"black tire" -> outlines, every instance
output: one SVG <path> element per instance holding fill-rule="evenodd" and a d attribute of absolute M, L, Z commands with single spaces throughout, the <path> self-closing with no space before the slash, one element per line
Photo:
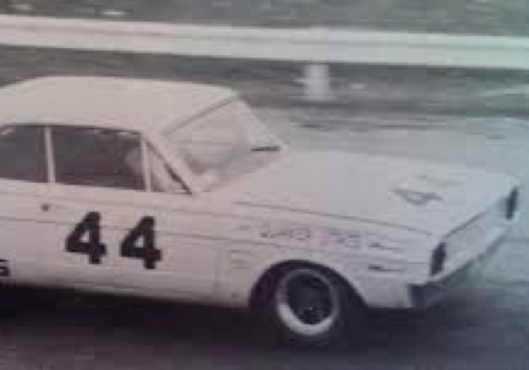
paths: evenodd
<path fill-rule="evenodd" d="M 355 342 L 361 338 L 366 326 L 366 310 L 362 301 L 343 280 L 327 270 L 314 266 L 294 266 L 276 274 L 270 282 L 261 300 L 267 322 L 272 325 L 274 332 L 279 339 L 291 345 L 307 347 L 335 347 Z"/>

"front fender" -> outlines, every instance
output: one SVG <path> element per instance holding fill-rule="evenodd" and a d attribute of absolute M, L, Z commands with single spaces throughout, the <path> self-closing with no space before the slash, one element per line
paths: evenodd
<path fill-rule="evenodd" d="M 309 251 L 301 249 L 272 248 L 259 247 L 259 251 L 239 250 L 230 252 L 222 259 L 219 269 L 218 283 L 213 298 L 216 304 L 234 307 L 249 308 L 253 292 L 261 279 L 276 267 L 288 263 L 303 263 L 316 265 L 331 271 L 341 278 L 355 291 L 368 307 L 407 307 L 409 300 L 407 287 L 410 282 L 410 277 L 400 272 L 371 269 L 375 266 L 371 258 L 360 255 L 348 255 L 317 251 Z"/>

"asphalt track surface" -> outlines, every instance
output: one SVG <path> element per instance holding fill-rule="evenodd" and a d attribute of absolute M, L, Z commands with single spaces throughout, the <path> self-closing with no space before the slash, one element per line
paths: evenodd
<path fill-rule="evenodd" d="M 0 321 L 0 369 L 12 370 L 135 369 L 330 369 L 529 369 L 529 223 L 527 213 L 500 252 L 482 273 L 437 308 L 418 314 L 379 312 L 372 314 L 372 325 L 363 345 L 346 350 L 324 351 L 295 350 L 274 344 L 245 312 L 114 297 L 67 294 L 63 299 L 44 305 L 37 305 L 19 315 Z M 296 147 L 314 149 L 335 149 L 424 158 L 451 163 L 462 163 L 510 173 L 520 178 L 527 189 L 529 182 L 529 167 L 526 159 L 529 152 L 529 76 L 524 74 L 484 73 L 419 69 L 358 67 L 339 70 L 335 80 L 338 89 L 337 100 L 331 104 L 310 105 L 303 101 L 299 70 L 292 66 L 173 58 L 9 48 L 0 48 L 0 85 L 32 77 L 54 74 L 106 75 L 210 82 L 237 88 L 259 111 L 272 127 Z M 526 11 L 511 22 L 496 29 L 495 33 L 518 33 L 529 24 L 515 21 L 528 15 Z M 59 2 L 32 1 L 34 8 L 56 14 Z M 524 2 L 474 2 L 504 7 L 525 6 Z M 104 7 L 101 1 L 74 2 L 87 7 Z M 168 18 L 168 13 L 150 16 L 148 12 L 137 18 Z M 116 8 L 124 1 L 104 2 Z M 134 1 L 130 9 L 142 6 L 142 2 Z M 440 3 L 427 1 L 434 10 Z M 341 1 L 324 2 L 339 5 Z"/>

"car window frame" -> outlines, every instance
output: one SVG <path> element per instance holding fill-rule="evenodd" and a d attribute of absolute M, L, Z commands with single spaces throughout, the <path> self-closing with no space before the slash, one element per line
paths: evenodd
<path fill-rule="evenodd" d="M 135 130 L 129 130 L 125 128 L 104 126 L 95 124 L 91 125 L 85 124 L 69 124 L 58 122 L 24 122 L 12 122 L 0 123 L 0 130 L 29 126 L 37 127 L 42 129 L 44 145 L 44 151 L 46 171 L 46 177 L 45 181 L 39 182 L 31 182 L 31 184 L 50 185 L 76 186 L 118 191 L 133 191 L 154 194 L 160 194 L 180 196 L 195 196 L 200 193 L 198 185 L 194 176 L 179 156 L 173 156 L 171 152 L 164 148 L 163 141 L 157 138 L 156 134 L 150 135 L 147 133 Z M 64 127 L 96 129 L 119 131 L 127 131 L 139 135 L 141 144 L 141 149 L 144 183 L 145 181 L 145 189 L 140 190 L 120 188 L 101 187 L 58 183 L 56 177 L 56 170 L 54 144 L 52 134 L 52 127 Z M 151 167 L 148 158 L 148 148 L 151 147 L 173 172 L 185 189 L 185 193 L 175 193 L 157 192 L 153 190 L 149 171 Z M 15 181 L 19 182 L 23 180 L 3 178 L 0 181 Z"/>
<path fill-rule="evenodd" d="M 196 197 L 207 191 L 198 177 L 193 173 L 179 153 L 172 150 L 167 144 L 165 137 L 168 133 L 167 128 L 158 133 L 145 132 L 144 136 L 146 140 L 152 147 L 156 149 L 159 154 L 182 182 L 189 192 L 189 196 Z"/>
<path fill-rule="evenodd" d="M 143 158 L 145 162 L 146 162 L 144 166 L 145 170 L 145 174 L 148 179 L 148 188 L 150 193 L 158 194 L 181 195 L 186 195 L 188 196 L 193 195 L 193 191 L 188 184 L 178 172 L 174 167 L 170 161 L 166 158 L 161 150 L 151 141 L 144 135 L 142 135 L 142 150 L 144 154 Z M 171 173 L 182 186 L 184 192 L 172 193 L 174 192 L 156 191 L 154 190 L 152 182 L 152 175 L 151 151 L 154 155 L 158 156 Z"/>
<path fill-rule="evenodd" d="M 69 186 L 85 188 L 102 189 L 107 190 L 124 191 L 143 192 L 145 193 L 150 192 L 148 188 L 147 175 L 145 169 L 145 161 L 143 149 L 143 134 L 139 131 L 118 127 L 112 127 L 87 124 L 72 124 L 50 123 L 44 123 L 47 141 L 49 163 L 48 168 L 53 171 L 50 175 L 52 180 L 51 183 L 64 186 Z M 143 187 L 139 189 L 120 187 L 110 187 L 94 185 L 70 184 L 57 181 L 57 166 L 55 160 L 55 143 L 53 140 L 53 127 L 64 127 L 82 130 L 85 129 L 91 129 L 112 132 L 127 132 L 138 136 L 142 170 L 142 175 Z"/>
<path fill-rule="evenodd" d="M 132 130 L 125 128 L 83 124 L 76 124 L 47 123 L 43 124 L 35 124 L 35 126 L 39 126 L 44 128 L 45 145 L 46 153 L 46 161 L 48 172 L 48 183 L 60 185 L 86 187 L 115 191 L 130 191 L 153 194 L 179 195 L 184 196 L 193 195 L 192 189 L 186 181 L 173 166 L 171 161 L 167 159 L 162 150 L 158 149 L 157 145 L 142 132 L 137 130 Z M 52 133 L 54 127 L 68 127 L 76 129 L 95 129 L 104 130 L 112 132 L 127 132 L 138 136 L 140 144 L 140 148 L 142 171 L 143 184 L 145 185 L 143 189 L 135 189 L 116 187 L 105 187 L 92 185 L 70 184 L 61 183 L 57 181 L 56 165 L 55 160 L 55 145 Z M 181 183 L 185 192 L 179 193 L 175 193 L 154 191 L 152 184 L 151 171 L 151 165 L 149 155 L 149 147 L 151 147 L 170 169 Z"/>

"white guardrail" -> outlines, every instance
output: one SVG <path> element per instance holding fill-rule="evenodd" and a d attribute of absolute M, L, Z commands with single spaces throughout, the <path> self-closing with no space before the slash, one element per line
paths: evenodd
<path fill-rule="evenodd" d="M 338 64 L 421 66 L 445 68 L 456 68 L 529 71 L 529 38 L 432 34 L 418 34 L 398 32 L 375 32 L 316 29 L 287 29 L 243 28 L 161 24 L 157 23 L 57 18 L 1 15 L 0 20 L 0 44 L 15 46 L 157 54 L 200 57 L 294 62 L 304 65 L 306 92 L 308 97 L 315 100 L 328 99 L 331 95 L 329 65 Z"/>

